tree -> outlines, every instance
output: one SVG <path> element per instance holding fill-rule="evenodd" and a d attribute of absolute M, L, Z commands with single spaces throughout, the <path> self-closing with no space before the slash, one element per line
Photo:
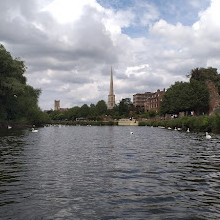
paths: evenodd
<path fill-rule="evenodd" d="M 161 103 L 160 112 L 163 114 L 169 113 L 172 114 L 177 114 L 180 112 L 184 111 L 184 112 L 193 110 L 199 114 L 208 112 L 209 100 L 209 94 L 206 85 L 195 80 L 191 80 L 191 82 L 190 83 L 186 82 L 177 82 L 168 89 L 163 97 L 163 99 Z"/>
<path fill-rule="evenodd" d="M 190 96 L 191 98 L 191 109 L 195 111 L 197 114 L 208 113 L 209 107 L 209 92 L 207 87 L 205 83 L 200 83 L 200 82 L 195 80 L 191 80 L 190 82 L 191 92 Z"/>
<path fill-rule="evenodd" d="M 97 113 L 96 105 L 92 104 L 90 104 L 90 107 L 88 119 L 92 120 L 96 120 L 97 116 L 98 116 Z"/>
<path fill-rule="evenodd" d="M 80 107 L 76 106 L 75 107 L 68 109 L 64 114 L 65 116 L 64 117 L 69 120 L 75 120 L 78 116 L 79 118 Z"/>
<path fill-rule="evenodd" d="M 122 99 L 119 104 L 119 115 L 127 117 L 129 116 L 130 109 L 131 111 L 133 107 L 133 105 L 130 98 L 124 98 L 126 99 Z"/>
<path fill-rule="evenodd" d="M 13 59 L 10 53 L 5 49 L 3 45 L 0 45 L 0 113 L 0 119 L 5 120 L 12 120 L 29 119 L 31 114 L 33 118 L 33 111 L 39 116 L 41 111 L 38 106 L 38 99 L 40 94 L 40 90 L 32 87 L 26 84 L 26 78 L 24 75 L 26 68 L 24 62 L 18 59 Z"/>
<path fill-rule="evenodd" d="M 104 100 L 101 100 L 97 102 L 96 107 L 97 114 L 100 115 L 106 114 L 107 110 L 107 106 Z"/>
<path fill-rule="evenodd" d="M 212 81 L 218 89 L 218 90 L 220 94 L 220 75 L 218 73 L 216 68 L 209 67 L 207 68 L 196 68 L 191 70 L 190 74 L 186 75 L 190 78 L 190 83 L 193 79 L 194 80 L 205 83 L 207 81 Z"/>
<path fill-rule="evenodd" d="M 107 110 L 106 114 L 110 116 L 115 119 L 119 119 L 120 118 L 119 113 L 119 105 L 116 104 L 113 108 L 114 109 L 107 109 Z"/>
<path fill-rule="evenodd" d="M 87 118 L 89 114 L 89 112 L 90 110 L 88 105 L 86 104 L 85 104 L 81 106 L 79 113 L 79 117 Z"/>
<path fill-rule="evenodd" d="M 157 114 L 158 113 L 154 110 L 149 110 L 149 112 L 147 112 L 150 118 L 154 118 Z"/>

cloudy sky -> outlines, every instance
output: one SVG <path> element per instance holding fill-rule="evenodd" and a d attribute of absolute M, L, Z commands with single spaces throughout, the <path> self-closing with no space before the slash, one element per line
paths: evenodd
<path fill-rule="evenodd" d="M 61 101 L 61 107 L 72 107 L 78 105 L 95 103 L 102 99 L 106 101 L 109 91 L 110 70 L 112 65 L 114 77 L 114 89 L 117 101 L 127 97 L 132 98 L 135 93 L 153 92 L 159 89 L 168 88 L 176 81 L 187 81 L 186 75 L 194 68 L 211 66 L 220 69 L 220 0 L 214 0 L 31 0 L 0 0 L 0 41 L 13 56 L 25 61 L 27 68 L 26 76 L 29 84 L 36 88 L 41 88 L 42 92 L 39 101 L 39 105 L 43 110 L 53 108 L 55 99 Z"/>

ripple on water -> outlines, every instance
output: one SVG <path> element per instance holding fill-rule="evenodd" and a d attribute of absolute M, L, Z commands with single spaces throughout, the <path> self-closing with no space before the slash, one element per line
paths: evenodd
<path fill-rule="evenodd" d="M 60 127 L 53 127 L 39 128 L 39 133 L 33 133 L 28 130 L 8 131 L 0 136 L 0 219 L 7 219 L 220 219 L 220 165 L 219 135 L 214 135 L 212 140 L 205 140 L 204 134 L 189 133 L 172 131 L 164 129 L 144 127 L 132 127 L 133 135 L 130 135 L 131 127 L 101 127 L 64 126 Z"/>

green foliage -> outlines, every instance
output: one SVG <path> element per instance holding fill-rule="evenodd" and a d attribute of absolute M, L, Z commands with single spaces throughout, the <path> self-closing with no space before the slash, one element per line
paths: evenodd
<path fill-rule="evenodd" d="M 185 131 L 186 131 L 189 127 L 190 131 L 199 132 L 204 132 L 208 131 L 209 132 L 220 133 L 220 115 L 215 115 L 211 116 L 205 115 L 201 115 L 203 116 L 191 116 L 193 117 L 187 116 L 175 119 L 169 120 L 150 120 L 139 122 L 139 126 L 156 126 L 154 127 L 162 126 L 166 128 L 171 127 L 173 130 L 176 126 L 176 128 L 180 128 Z"/>
<path fill-rule="evenodd" d="M 185 112 L 193 110 L 198 114 L 206 113 L 208 112 L 209 102 L 209 93 L 207 88 L 205 84 L 197 81 L 195 80 L 191 80 L 190 83 L 186 82 L 177 82 L 168 89 L 165 94 L 161 103 L 160 113 L 163 114 L 169 113 L 170 114 L 177 114 L 180 112 Z"/>
<path fill-rule="evenodd" d="M 104 100 L 101 100 L 97 102 L 96 107 L 96 111 L 98 115 L 101 115 L 106 114 L 107 110 L 107 106 Z"/>
<path fill-rule="evenodd" d="M 196 68 L 192 70 L 188 76 L 189 78 L 190 76 L 190 83 L 193 79 L 194 80 L 205 83 L 207 81 L 212 81 L 218 89 L 218 90 L 220 94 L 220 75 L 218 73 L 216 68 L 208 67 L 210 68 Z"/>
<path fill-rule="evenodd" d="M 189 83 L 183 82 L 177 82 L 169 88 L 166 92 L 161 103 L 160 113 L 164 114 L 168 113 L 172 114 L 177 113 L 181 111 L 186 111 L 191 110 L 191 89 L 189 85 Z"/>
<path fill-rule="evenodd" d="M 152 118 L 156 116 L 157 114 L 157 112 L 153 110 L 150 110 L 148 113 L 149 117 Z"/>
<path fill-rule="evenodd" d="M 91 120 L 96 120 L 97 116 L 98 116 L 97 112 L 96 105 L 92 104 L 90 104 L 90 109 L 88 119 Z"/>
<path fill-rule="evenodd" d="M 49 116 L 51 116 L 49 117 L 53 120 L 62 120 L 66 117 L 64 117 L 64 113 L 62 113 L 58 110 L 54 110 L 56 111 L 52 111 Z"/>
<path fill-rule="evenodd" d="M 71 125 L 76 126 L 74 125 L 89 126 L 87 125 L 96 126 L 107 126 L 105 125 L 109 126 L 118 125 L 118 122 L 108 121 L 109 122 L 101 121 L 61 121 L 57 122 L 57 123 L 65 125 Z"/>
<path fill-rule="evenodd" d="M 198 114 L 208 113 L 209 105 L 209 92 L 207 87 L 205 83 L 201 83 L 198 81 L 194 80 L 190 80 L 191 96 L 190 94 L 191 102 L 190 100 L 191 110 L 193 110 Z"/>
<path fill-rule="evenodd" d="M 90 110 L 88 105 L 86 104 L 85 104 L 81 106 L 79 113 L 79 117 L 87 118 L 89 114 L 89 112 Z"/>
<path fill-rule="evenodd" d="M 65 114 L 65 118 L 69 120 L 74 120 L 79 117 L 80 107 L 76 106 L 74 107 L 69 109 L 63 114 Z M 55 115 L 58 113 L 51 112 L 52 116 L 51 114 L 51 118 L 54 120 L 58 120 L 59 119 L 54 119 L 53 116 L 54 113 Z"/>
<path fill-rule="evenodd" d="M 40 94 L 40 90 L 32 87 L 26 84 L 26 78 L 24 75 L 26 68 L 23 61 L 21 61 L 18 59 L 13 59 L 10 53 L 5 49 L 3 45 L 0 45 L 0 113 L 0 120 L 4 121 L 5 120 L 13 120 L 17 121 L 22 120 L 29 120 L 29 122 L 37 121 L 38 119 L 41 121 L 47 121 L 48 119 L 46 115 L 42 113 L 38 106 L 38 99 Z"/>
<path fill-rule="evenodd" d="M 210 121 L 212 125 L 212 131 L 218 133 L 220 133 L 220 115 L 216 114 L 217 115 L 213 115 L 210 120 Z"/>
<path fill-rule="evenodd" d="M 82 105 L 81 107 L 77 106 L 74 107 L 67 110 L 66 112 L 62 113 L 59 111 L 53 111 L 49 114 L 51 119 L 54 120 L 75 120 L 78 118 L 82 118 L 86 120 L 102 120 L 107 111 L 107 107 L 106 103 L 102 100 L 100 100 L 96 105 L 92 104 L 89 106 L 86 104 Z"/>
<path fill-rule="evenodd" d="M 113 109 L 108 109 L 106 113 L 106 114 L 111 116 L 111 117 L 115 119 L 120 118 L 119 113 L 119 106 L 117 105 L 115 105 Z"/>
<path fill-rule="evenodd" d="M 27 115 L 28 122 L 33 123 L 31 124 L 39 125 L 47 123 L 50 123 L 51 121 L 48 114 L 43 112 L 38 108 L 33 108 L 32 110 L 28 111 L 28 117 Z"/>
<path fill-rule="evenodd" d="M 209 103 L 209 92 L 206 85 L 206 81 L 212 81 L 218 89 L 220 94 L 220 76 L 217 72 L 217 68 L 208 67 L 210 68 L 196 68 L 192 70 L 187 76 L 191 78 L 189 83 L 185 82 L 177 82 L 168 89 L 163 98 L 160 111 L 162 115 L 168 113 L 172 114 L 180 112 L 184 112 L 193 110 L 199 115 L 204 113 L 208 113 Z"/>
<path fill-rule="evenodd" d="M 124 98 L 126 99 L 122 99 L 120 102 L 118 108 L 120 117 L 121 116 L 127 117 L 129 116 L 129 112 L 133 109 L 133 105 L 130 98 Z"/>

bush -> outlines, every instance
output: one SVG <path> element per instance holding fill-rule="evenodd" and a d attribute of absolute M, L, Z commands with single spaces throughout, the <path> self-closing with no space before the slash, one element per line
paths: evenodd
<path fill-rule="evenodd" d="M 217 114 L 213 116 L 203 115 L 205 116 L 197 116 L 199 117 L 193 116 L 194 117 L 187 116 L 180 118 L 169 120 L 164 120 L 150 121 L 152 120 L 147 121 L 143 121 L 139 122 L 139 126 L 156 126 L 154 127 L 162 126 L 167 128 L 170 127 L 174 129 L 175 127 L 178 128 L 182 128 L 183 130 L 187 130 L 188 128 L 192 131 L 198 131 L 202 132 L 207 131 L 211 132 L 220 133 L 220 115 L 217 115 Z"/>
<path fill-rule="evenodd" d="M 216 133 L 220 133 L 220 115 L 219 115 L 215 114 L 217 115 L 212 116 L 211 121 L 210 119 L 212 126 L 212 131 Z"/>

